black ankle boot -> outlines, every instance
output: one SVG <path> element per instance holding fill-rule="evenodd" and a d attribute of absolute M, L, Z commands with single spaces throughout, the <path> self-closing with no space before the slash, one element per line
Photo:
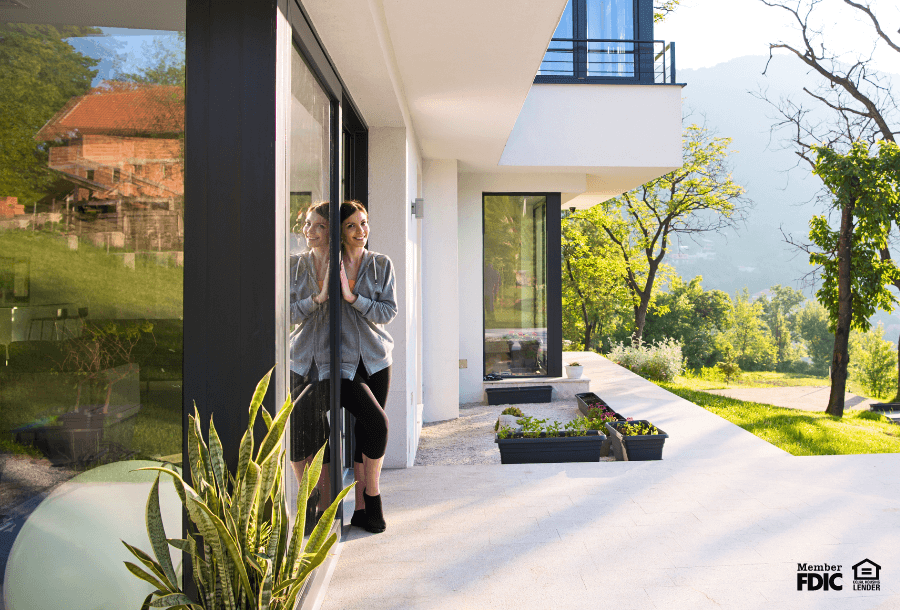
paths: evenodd
<path fill-rule="evenodd" d="M 366 520 L 365 529 L 371 533 L 382 533 L 386 528 L 386 523 L 383 516 L 381 499 L 380 495 L 370 496 L 364 492 L 365 512 Z"/>
<path fill-rule="evenodd" d="M 360 509 L 354 511 L 350 521 L 350 525 L 362 528 L 366 527 L 367 522 L 365 509 Z"/>

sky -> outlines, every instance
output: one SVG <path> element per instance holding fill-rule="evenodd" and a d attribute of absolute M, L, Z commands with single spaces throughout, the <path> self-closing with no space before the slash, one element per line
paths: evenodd
<path fill-rule="evenodd" d="M 710 67 L 737 57 L 768 54 L 768 43 L 783 41 L 797 45 L 800 39 L 793 16 L 781 9 L 765 6 L 761 0 L 682 0 L 681 6 L 663 22 L 655 26 L 655 39 L 676 41 L 676 59 L 678 68 L 697 68 Z M 825 31 L 828 48 L 839 50 L 849 58 L 862 51 L 867 56 L 872 50 L 876 35 L 867 17 L 840 0 L 820 0 L 812 13 L 814 23 Z M 900 2 L 896 0 L 858 0 L 870 3 L 884 30 L 892 35 L 895 42 L 900 45 Z M 882 42 L 876 49 L 874 57 L 877 68 L 885 72 L 900 73 L 900 53 L 892 50 Z M 800 0 L 801 5 L 809 7 L 809 0 Z M 796 5 L 797 0 L 787 0 Z"/>
<path fill-rule="evenodd" d="M 101 61 L 95 68 L 98 72 L 91 85 L 97 87 L 103 80 L 115 78 L 119 72 L 134 73 L 152 63 L 155 44 L 161 43 L 172 49 L 179 49 L 183 51 L 183 43 L 177 39 L 177 32 L 116 28 L 101 28 L 103 35 L 67 39 L 79 52 Z"/>

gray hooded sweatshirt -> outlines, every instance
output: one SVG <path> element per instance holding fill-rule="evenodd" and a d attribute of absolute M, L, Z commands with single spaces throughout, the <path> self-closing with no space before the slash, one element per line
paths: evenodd
<path fill-rule="evenodd" d="M 342 378 L 353 379 L 361 359 L 368 374 L 373 374 L 391 365 L 393 340 L 383 327 L 397 315 L 395 292 L 395 279 L 391 261 L 387 256 L 366 250 L 364 254 L 353 291 L 357 298 L 353 305 L 341 298 L 341 370 Z M 312 299 L 319 293 L 311 251 L 292 256 L 290 266 L 291 289 L 290 294 L 291 322 L 299 325 L 291 335 L 291 368 L 296 374 L 307 375 L 314 360 L 321 380 L 330 378 L 328 303 L 318 304 Z"/>

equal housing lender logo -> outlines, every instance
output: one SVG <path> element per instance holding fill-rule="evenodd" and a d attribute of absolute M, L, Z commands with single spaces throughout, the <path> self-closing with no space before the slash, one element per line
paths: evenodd
<path fill-rule="evenodd" d="M 844 578 L 841 564 L 817 564 L 797 563 L 797 591 L 842 591 L 844 586 Z M 853 574 L 852 590 L 857 591 L 880 591 L 880 572 L 881 566 L 867 558 L 852 566 Z"/>

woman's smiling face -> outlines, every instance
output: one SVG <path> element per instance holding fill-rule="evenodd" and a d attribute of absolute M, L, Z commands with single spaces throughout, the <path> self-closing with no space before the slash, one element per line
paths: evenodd
<path fill-rule="evenodd" d="M 364 248 L 367 241 L 369 233 L 369 228 L 367 216 L 363 211 L 358 211 L 346 219 L 342 224 L 342 239 L 344 244 L 350 247 L 355 247 Z"/>
<path fill-rule="evenodd" d="M 328 240 L 328 220 L 319 215 L 311 209 L 307 214 L 306 220 L 303 229 L 303 234 L 306 239 L 309 248 L 322 248 L 327 246 Z"/>

